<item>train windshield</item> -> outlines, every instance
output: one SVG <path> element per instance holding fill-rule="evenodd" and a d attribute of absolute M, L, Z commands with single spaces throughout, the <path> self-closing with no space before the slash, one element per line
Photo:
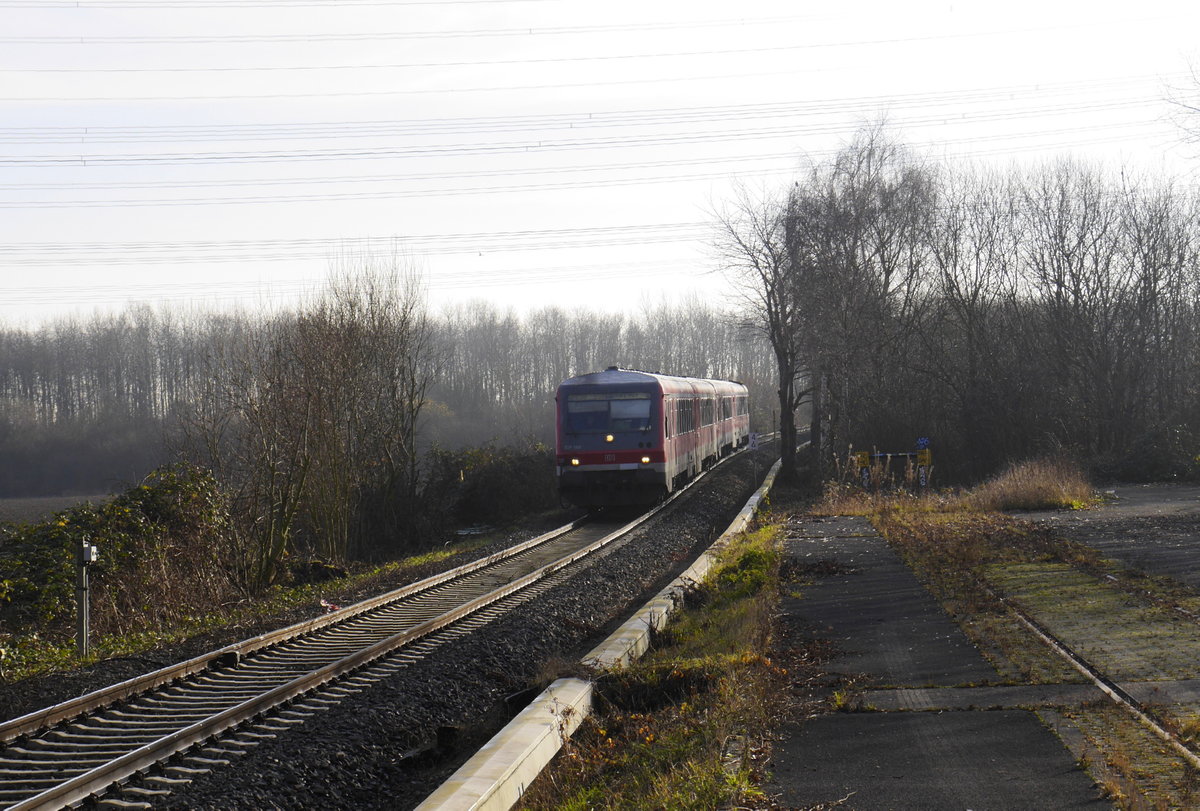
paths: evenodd
<path fill-rule="evenodd" d="M 567 396 L 564 430 L 569 433 L 605 433 L 651 430 L 651 399 L 648 393 L 606 393 L 602 394 L 577 394 Z"/>

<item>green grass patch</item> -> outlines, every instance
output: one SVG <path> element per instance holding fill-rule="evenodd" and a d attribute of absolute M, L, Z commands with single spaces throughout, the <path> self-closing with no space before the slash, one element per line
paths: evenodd
<path fill-rule="evenodd" d="M 754 754 L 771 723 L 775 691 L 784 672 L 767 657 L 778 582 L 778 526 L 767 526 L 725 550 L 716 569 L 689 597 L 686 606 L 657 638 L 653 649 L 640 661 L 627 668 L 604 675 L 598 680 L 595 712 L 579 728 L 550 767 L 532 785 L 519 807 L 530 809 L 618 809 L 641 808 L 708 809 L 761 801 Z"/>

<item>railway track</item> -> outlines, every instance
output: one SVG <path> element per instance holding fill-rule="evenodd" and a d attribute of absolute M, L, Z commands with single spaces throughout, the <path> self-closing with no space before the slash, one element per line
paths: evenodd
<path fill-rule="evenodd" d="M 984 587 L 1012 613 L 1015 618 L 1057 655 L 1063 659 L 1090 681 L 1111 700 L 1133 715 L 1136 719 L 1169 745 L 1188 763 L 1195 769 L 1200 769 L 1200 757 L 1170 725 L 1163 723 L 1154 711 L 1139 701 L 1117 682 L 1102 671 L 1100 667 L 1056 635 L 1015 601 L 997 593 L 985 585 Z"/>
<path fill-rule="evenodd" d="M 292 726 L 420 656 L 432 638 L 464 633 L 493 614 L 538 592 L 553 577 L 601 550 L 614 548 L 635 529 L 670 504 L 674 499 L 627 524 L 581 520 L 499 553 L 331 614 L 248 640 L 0 725 L 0 807 L 14 809 L 59 808 L 103 797 L 113 806 L 147 803 L 195 775 L 227 765 L 241 751 Z M 134 778 L 140 785 L 117 791 Z"/>
<path fill-rule="evenodd" d="M 1075 753 L 1085 758 L 1102 758 L 1101 774 L 1122 792 L 1130 792 L 1148 807 L 1175 807 L 1181 799 L 1188 808 L 1195 804 L 1189 775 L 1200 774 L 1200 752 L 1197 748 L 1193 722 L 1200 704 L 1192 685 L 1196 677 L 1195 657 L 1200 650 L 1200 617 L 1186 591 L 1171 587 L 1157 592 L 1145 577 L 1109 561 L 1076 555 L 1067 560 L 1014 564 L 1015 575 L 997 564 L 994 571 L 974 578 L 974 588 L 997 602 L 1025 630 L 1167 747 L 1146 745 L 1167 760 L 1158 763 L 1159 773 L 1125 748 L 1135 739 L 1104 725 L 1077 724 L 1078 730 L 1089 729 L 1077 738 Z M 1164 778 L 1171 754 L 1180 764 L 1180 778 Z M 1138 768 L 1121 765 L 1131 758 Z M 1043 577 L 1040 588 L 1031 584 Z"/>

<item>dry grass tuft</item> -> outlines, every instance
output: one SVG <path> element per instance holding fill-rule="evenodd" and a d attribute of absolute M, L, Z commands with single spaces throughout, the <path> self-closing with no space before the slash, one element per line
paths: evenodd
<path fill-rule="evenodd" d="M 954 508 L 958 500 L 956 496 L 931 490 L 918 493 L 902 488 L 873 490 L 869 491 L 856 484 L 839 482 L 827 484 L 821 499 L 810 508 L 809 514 L 817 516 L 870 516 L 889 511 L 944 512 Z"/>
<path fill-rule="evenodd" d="M 1085 474 L 1075 463 L 1060 457 L 1031 460 L 1014 465 L 997 477 L 976 488 L 962 498 L 964 508 L 982 511 L 1038 510 L 1043 509 L 1080 509 L 1096 502 L 1096 494 Z"/>
<path fill-rule="evenodd" d="M 810 510 L 812 514 L 822 516 L 878 515 L 887 511 L 914 512 L 999 512 L 1019 510 L 1080 509 L 1098 503 L 1097 495 L 1086 475 L 1078 465 L 1062 457 L 1046 457 L 1015 464 L 994 478 L 969 491 L 917 489 L 906 474 L 902 480 L 890 475 L 886 465 L 874 464 L 871 469 L 872 488 L 866 490 L 843 470 L 839 480 L 827 484 L 821 498 Z"/>

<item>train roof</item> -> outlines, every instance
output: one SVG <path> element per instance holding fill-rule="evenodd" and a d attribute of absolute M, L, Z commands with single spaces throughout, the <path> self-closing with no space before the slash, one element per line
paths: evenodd
<path fill-rule="evenodd" d="M 725 394 L 745 391 L 745 386 L 735 381 L 681 377 L 612 367 L 603 371 L 585 374 L 567 379 L 560 384 L 559 389 L 580 386 L 588 386 L 633 385 L 655 383 L 665 393 L 695 391 L 699 388 L 709 388 Z"/>

